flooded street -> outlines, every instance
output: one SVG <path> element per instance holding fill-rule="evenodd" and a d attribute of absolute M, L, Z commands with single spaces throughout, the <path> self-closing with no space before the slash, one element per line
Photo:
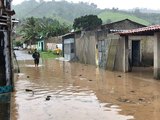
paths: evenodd
<path fill-rule="evenodd" d="M 68 62 L 56 60 L 48 59 L 50 60 L 40 60 L 40 64 L 39 67 L 34 67 L 33 61 L 31 55 L 26 54 L 21 51 L 17 51 L 16 53 L 19 64 L 20 69 L 20 73 L 15 75 L 15 92 L 13 92 L 11 100 L 12 100 L 11 107 L 11 120 L 159 120 L 160 116 L 160 81 L 153 79 L 152 68 L 133 68 L 133 72 L 131 73 L 114 72 L 102 70 L 91 65 L 87 65 L 73 62 Z"/>

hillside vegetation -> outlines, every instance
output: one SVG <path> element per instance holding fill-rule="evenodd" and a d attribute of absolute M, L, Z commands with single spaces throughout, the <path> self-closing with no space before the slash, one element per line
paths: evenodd
<path fill-rule="evenodd" d="M 15 17 L 21 19 L 33 16 L 34 17 L 40 17 L 38 18 L 49 17 L 55 19 L 63 23 L 64 22 L 68 24 L 73 24 L 74 19 L 79 17 L 82 16 L 88 15 L 90 14 L 97 15 L 102 19 L 103 23 L 108 23 L 113 22 L 127 18 L 139 23 L 146 25 L 156 24 L 160 24 L 160 14 L 158 13 L 142 13 L 139 9 L 134 11 L 124 11 L 116 9 L 98 9 L 96 5 L 92 3 L 91 4 L 82 2 L 76 3 L 68 2 L 64 0 L 62 1 L 54 1 L 54 0 L 47 2 L 42 1 L 44 0 L 40 0 L 40 2 L 38 2 L 34 0 L 31 0 L 23 2 L 19 5 L 12 6 L 12 7 L 16 12 L 16 13 Z"/>
<path fill-rule="evenodd" d="M 120 12 L 116 11 L 118 12 L 109 11 L 105 11 L 103 12 L 98 15 L 102 20 L 104 23 L 108 23 L 117 21 L 122 20 L 126 18 L 130 19 L 131 20 L 135 21 L 144 25 L 149 25 L 151 24 L 147 21 L 143 19 L 136 17 L 136 16 L 125 13 Z"/>
<path fill-rule="evenodd" d="M 92 6 L 82 2 L 80 3 L 70 3 L 66 1 L 51 1 L 47 2 L 41 1 L 42 2 L 37 2 L 34 0 L 28 0 L 30 1 L 26 1 L 19 5 L 13 6 L 13 8 L 16 12 L 16 16 L 14 17 L 17 17 L 21 19 L 26 17 L 30 17 L 32 16 L 37 17 L 41 17 L 41 18 L 45 16 L 45 17 L 49 17 L 57 19 L 61 19 L 59 20 L 67 22 L 71 23 L 73 22 L 75 18 L 88 14 L 95 14 L 97 15 L 101 10 L 96 8 L 96 6 L 92 5 Z"/>

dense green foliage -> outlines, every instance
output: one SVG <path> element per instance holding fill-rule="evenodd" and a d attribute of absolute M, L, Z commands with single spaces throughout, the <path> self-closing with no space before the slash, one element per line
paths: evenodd
<path fill-rule="evenodd" d="M 21 32 L 25 41 L 30 41 L 30 43 L 34 40 L 36 40 L 37 33 L 36 30 L 36 26 L 35 28 L 36 24 L 36 19 L 32 17 L 31 18 L 27 18 L 26 21 L 24 21 L 23 25 L 22 23 L 22 28 Z"/>
<path fill-rule="evenodd" d="M 22 46 L 22 42 L 20 41 L 14 41 L 13 44 L 14 46 L 18 46 L 18 47 Z"/>
<path fill-rule="evenodd" d="M 76 29 L 88 29 L 98 26 L 102 24 L 102 20 L 101 19 L 96 16 L 98 15 L 84 15 L 86 16 L 82 16 L 80 17 L 75 19 L 73 24 L 73 28 Z"/>
<path fill-rule="evenodd" d="M 72 23 L 75 18 L 88 14 L 98 14 L 100 11 L 100 9 L 97 9 L 95 4 L 90 5 L 86 3 L 81 2 L 79 3 L 70 3 L 66 1 L 56 1 L 52 0 L 52 1 L 45 2 L 42 0 L 40 1 L 42 2 L 36 2 L 36 0 L 28 0 L 30 1 L 25 1 L 21 4 L 19 5 L 13 6 L 13 8 L 16 12 L 16 17 L 20 18 L 21 19 L 25 17 L 30 17 L 32 16 L 37 17 L 41 17 L 41 18 L 45 16 L 46 17 L 51 17 L 55 19 L 57 19 L 55 18 L 61 19 L 62 22 L 68 22 Z"/>
<path fill-rule="evenodd" d="M 59 21 L 51 19 L 52 18 L 37 18 L 32 17 L 25 19 L 21 25 L 21 29 L 20 31 L 22 36 L 23 34 L 24 41 L 30 41 L 30 43 L 36 42 L 36 40 L 43 38 L 45 38 L 57 36 L 62 35 L 68 32 L 69 31 L 69 27 L 68 26 L 64 24 L 60 24 Z"/>

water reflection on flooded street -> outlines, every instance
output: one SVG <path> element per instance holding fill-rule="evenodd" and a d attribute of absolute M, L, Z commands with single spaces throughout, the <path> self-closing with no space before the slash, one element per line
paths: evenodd
<path fill-rule="evenodd" d="M 34 67 L 33 60 L 25 60 L 19 62 L 21 72 L 16 76 L 15 85 L 15 91 L 12 96 L 12 110 L 11 119 L 14 120 L 75 120 L 133 120 L 131 119 L 140 120 L 158 120 L 160 117 L 160 82 L 152 79 L 152 73 L 146 70 L 147 75 L 140 72 L 126 73 L 104 71 L 99 69 L 94 66 L 77 63 L 73 63 L 55 60 L 43 60 L 39 67 Z"/>

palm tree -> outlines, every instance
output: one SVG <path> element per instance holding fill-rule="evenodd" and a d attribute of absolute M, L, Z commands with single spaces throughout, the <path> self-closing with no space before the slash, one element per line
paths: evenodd
<path fill-rule="evenodd" d="M 24 40 L 24 42 L 30 43 L 28 44 L 30 45 L 36 41 L 37 33 L 35 25 L 36 27 L 36 18 L 32 17 L 31 18 L 27 18 L 26 20 L 22 25 L 21 33 L 22 33 Z"/>
<path fill-rule="evenodd" d="M 27 18 L 23 24 L 22 25 L 21 33 L 22 33 L 24 39 L 24 43 L 25 42 L 29 43 L 30 46 L 31 44 L 36 42 L 38 39 L 42 38 L 47 39 L 45 38 L 52 37 L 62 35 L 68 32 L 69 31 L 69 27 L 68 26 L 64 24 L 60 24 L 59 21 L 51 19 L 52 18 L 44 18 L 46 17 L 41 18 L 37 18 L 31 17 L 32 18 Z"/>

